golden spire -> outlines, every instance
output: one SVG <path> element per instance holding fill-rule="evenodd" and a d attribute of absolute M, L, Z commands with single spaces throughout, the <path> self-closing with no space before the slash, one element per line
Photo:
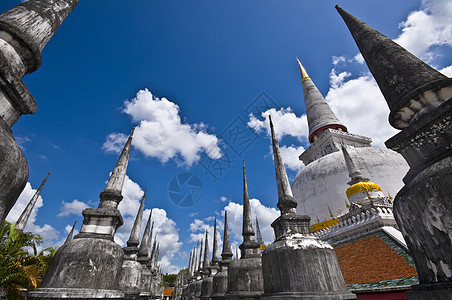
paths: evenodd
<path fill-rule="evenodd" d="M 296 58 L 300 68 L 302 78 L 302 82 L 303 82 L 308 79 L 310 78 L 306 71 L 302 65 L 300 61 L 297 56 L 297 58 Z"/>

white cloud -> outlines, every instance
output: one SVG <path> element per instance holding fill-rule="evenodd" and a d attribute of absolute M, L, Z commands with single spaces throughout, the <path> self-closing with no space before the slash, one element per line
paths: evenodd
<path fill-rule="evenodd" d="M 138 123 L 134 134 L 133 145 L 147 157 L 155 157 L 164 163 L 171 159 L 175 159 L 178 164 L 190 166 L 200 160 L 201 153 L 204 152 L 212 159 L 219 159 L 222 155 L 218 138 L 214 135 L 207 133 L 207 126 L 202 123 L 188 124 L 181 121 L 179 106 L 165 98 L 158 98 L 153 96 L 149 90 L 145 89 L 138 92 L 136 98 L 130 101 L 125 101 L 123 112 L 132 117 L 133 122 Z M 111 133 L 107 138 L 103 146 L 103 149 L 110 152 L 119 152 L 122 148 L 125 142 L 126 136 L 120 133 Z"/>
<path fill-rule="evenodd" d="M 145 207 L 153 207 L 151 220 L 154 222 L 154 228 L 152 242 L 157 234 L 157 241 L 160 245 L 160 252 L 159 262 L 165 272 L 172 273 L 180 269 L 171 263 L 183 244 L 179 240 L 179 235 L 177 225 L 172 219 L 168 218 L 165 209 L 155 208 L 150 196 L 148 193 L 145 202 Z M 135 220 L 136 216 L 144 191 L 139 185 L 126 176 L 122 192 L 123 198 L 118 207 L 123 217 L 124 223 L 118 230 L 115 235 L 115 241 L 122 246 L 125 246 L 128 239 Z M 143 216 L 141 230 L 141 236 L 143 233 L 150 213 L 150 209 L 145 209 Z"/>
<path fill-rule="evenodd" d="M 288 135 L 296 138 L 300 140 L 300 141 L 307 136 L 308 132 L 308 127 L 306 115 L 302 115 L 301 117 L 296 116 L 290 108 L 282 108 L 279 110 L 272 108 L 262 113 L 261 116 L 263 120 L 257 118 L 252 114 L 249 115 L 249 120 L 247 125 L 253 129 L 258 133 L 266 130 L 268 135 L 270 136 L 270 130 L 268 120 L 268 115 L 271 115 L 276 137 L 279 141 L 284 135 Z"/>
<path fill-rule="evenodd" d="M 400 24 L 402 32 L 395 41 L 414 54 L 425 60 L 429 61 L 436 56 L 432 46 L 452 46 L 452 24 L 450 21 L 452 18 L 452 3 L 448 0 L 423 0 L 421 10 L 411 12 L 405 21 Z"/>
<path fill-rule="evenodd" d="M 347 127 L 349 132 L 371 137 L 373 141 L 372 145 L 381 147 L 385 147 L 384 142 L 399 131 L 390 126 L 388 121 L 389 109 L 386 102 L 373 78 L 369 75 L 363 76 L 346 81 L 347 76 L 338 76 L 333 68 L 330 75 L 331 86 L 328 93 L 325 98 L 337 116 Z"/>
<path fill-rule="evenodd" d="M 71 202 L 62 202 L 62 206 L 60 209 L 60 213 L 56 216 L 61 217 L 63 217 L 68 216 L 72 214 L 78 216 L 80 216 L 83 210 L 89 206 L 85 203 L 76 199 L 75 199 Z"/>
<path fill-rule="evenodd" d="M 449 66 L 448 66 L 440 70 L 440 72 L 449 77 L 452 77 L 452 65 L 451 65 Z"/>
<path fill-rule="evenodd" d="M 347 59 L 343 56 L 333 56 L 332 59 L 333 66 L 334 64 L 335 66 L 339 63 L 341 62 L 345 62 L 346 60 Z"/>
<path fill-rule="evenodd" d="M 23 231 L 39 234 L 43 239 L 43 244 L 38 247 L 38 250 L 53 246 L 57 244 L 59 236 L 59 232 L 54 228 L 47 224 L 40 226 L 35 223 L 37 214 L 40 208 L 44 206 L 44 201 L 41 195 L 40 195 L 29 218 L 26 226 Z M 25 208 L 28 203 L 37 190 L 32 188 L 31 184 L 28 181 L 25 187 L 15 204 L 9 213 L 6 219 L 9 222 L 16 222 L 22 212 Z"/>
<path fill-rule="evenodd" d="M 226 198 L 228 197 L 222 196 L 220 198 L 221 203 L 222 202 L 227 202 L 230 201 Z"/>
<path fill-rule="evenodd" d="M 302 146 L 297 147 L 293 145 L 289 146 L 280 146 L 280 152 L 284 163 L 287 168 L 293 171 L 299 172 L 297 171 L 301 170 L 304 166 L 304 163 L 298 159 L 299 155 L 305 151 L 304 147 Z"/>

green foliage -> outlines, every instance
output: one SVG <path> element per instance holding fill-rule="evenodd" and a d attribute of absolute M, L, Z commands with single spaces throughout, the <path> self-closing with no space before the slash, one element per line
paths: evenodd
<path fill-rule="evenodd" d="M 26 299 L 23 295 L 22 291 L 35 289 L 39 285 L 43 278 L 57 249 L 55 248 L 49 248 L 37 253 L 37 246 L 42 243 L 42 238 L 38 235 L 28 232 L 23 232 L 15 228 L 15 223 L 4 222 L 0 228 L 0 287 L 6 295 L 6 299 Z M 27 248 L 33 250 L 33 255 L 26 250 Z"/>
<path fill-rule="evenodd" d="M 177 275 L 178 274 L 165 274 L 167 275 L 162 275 L 162 281 L 161 286 L 166 287 L 174 287 L 176 285 Z"/>

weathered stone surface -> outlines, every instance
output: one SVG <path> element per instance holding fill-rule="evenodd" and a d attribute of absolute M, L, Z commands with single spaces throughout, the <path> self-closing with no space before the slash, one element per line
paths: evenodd
<path fill-rule="evenodd" d="M 124 294 L 118 291 L 97 289 L 86 289 L 64 288 L 39 288 L 39 292 L 34 293 L 34 292 L 27 294 L 27 299 L 53 300 L 55 299 L 76 300 L 80 300 L 84 299 L 88 300 L 95 299 L 125 299 Z"/>
<path fill-rule="evenodd" d="M 213 281 L 213 277 L 207 277 L 202 280 L 201 289 L 201 294 L 200 298 L 203 299 L 210 299 L 211 293 L 212 295 Z"/>
<path fill-rule="evenodd" d="M 214 299 L 225 299 L 225 295 L 227 291 L 228 281 L 228 274 L 226 269 L 225 271 L 221 271 L 218 273 L 213 277 L 211 298 Z"/>
<path fill-rule="evenodd" d="M 41 285 L 44 288 L 58 287 L 63 288 L 79 288 L 96 289 L 113 290 L 117 289 L 117 277 L 122 266 L 123 252 L 122 248 L 117 244 L 111 241 L 103 239 L 85 238 L 75 239 L 64 245 L 58 250 L 48 271 Z"/>
<path fill-rule="evenodd" d="M 0 200 L 0 225 L 4 221 L 8 213 L 21 193 L 28 179 L 29 168 L 25 157 L 22 151 L 16 143 L 15 140 L 7 126 L 1 126 L 3 122 L 0 117 Z"/>
<path fill-rule="evenodd" d="M 139 295 L 140 291 L 140 285 L 142 270 L 142 265 L 135 260 L 124 260 L 122 266 L 119 278 L 119 289 L 122 291 L 127 291 L 133 294 Z"/>
<path fill-rule="evenodd" d="M 253 258 L 243 258 L 234 260 L 229 264 L 228 271 L 228 286 L 226 295 L 227 299 L 258 299 L 264 291 L 262 269 L 262 262 L 261 257 L 255 257 Z"/>
<path fill-rule="evenodd" d="M 295 235 L 291 238 L 285 239 L 277 241 L 269 245 L 264 251 L 262 255 L 262 260 L 264 287 L 264 293 L 260 299 L 354 299 L 357 297 L 347 290 L 334 250 L 328 243 L 321 241 L 314 237 L 302 236 L 298 237 Z"/>

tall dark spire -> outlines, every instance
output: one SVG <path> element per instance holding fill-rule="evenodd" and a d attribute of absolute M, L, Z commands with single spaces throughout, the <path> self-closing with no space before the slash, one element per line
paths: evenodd
<path fill-rule="evenodd" d="M 212 267 L 218 268 L 219 259 L 218 254 L 217 235 L 217 225 L 216 218 L 215 216 L 214 226 L 213 243 L 212 258 L 211 263 L 212 261 Z"/>
<path fill-rule="evenodd" d="M 348 183 L 350 186 L 355 184 L 359 182 L 369 181 L 369 179 L 362 176 L 361 172 L 357 166 L 356 166 L 347 150 L 343 144 L 342 146 L 342 150 L 346 164 L 349 174 L 350 179 L 352 179 Z"/>
<path fill-rule="evenodd" d="M 263 240 L 259 224 L 257 216 L 256 217 L 256 242 L 260 244 L 258 245 L 262 245 L 263 244 Z"/>
<path fill-rule="evenodd" d="M 337 117 L 334 113 L 309 76 L 299 60 L 297 59 L 300 69 L 302 80 L 303 92 L 304 96 L 306 113 L 308 121 L 309 131 L 309 140 L 312 144 L 317 137 L 325 130 L 329 128 L 341 130 L 347 132 L 347 129 Z"/>
<path fill-rule="evenodd" d="M 201 239 L 200 249 L 199 253 L 198 268 L 198 272 L 202 272 L 203 266 L 203 240 Z"/>
<path fill-rule="evenodd" d="M 146 189 L 145 189 L 140 206 L 139 207 L 135 221 L 128 241 L 127 242 L 127 246 L 130 247 L 135 247 L 139 245 L 139 240 L 141 231 L 142 217 L 144 208 L 146 193 Z"/>
<path fill-rule="evenodd" d="M 122 190 L 126 174 L 129 158 L 130 153 L 133 134 L 135 129 L 133 129 L 124 147 L 114 168 L 104 190 L 100 195 L 100 203 L 99 208 L 117 208 L 117 206 L 122 199 Z"/>
<path fill-rule="evenodd" d="M 399 129 L 403 129 L 409 125 L 412 118 L 421 110 L 426 112 L 426 107 L 432 108 L 436 107 L 442 102 L 450 98 L 452 86 L 452 80 L 431 67 L 390 39 L 336 5 L 337 10 L 345 22 L 351 33 L 362 55 L 386 100 L 391 111 L 389 120 L 392 126 Z M 449 96 L 444 98 L 439 95 L 443 93 L 449 93 Z M 448 91 L 441 92 L 441 89 L 448 89 Z M 433 91 L 430 93 L 425 93 L 429 91 Z"/>
<path fill-rule="evenodd" d="M 40 186 L 31 199 L 18 219 L 16 223 L 16 227 L 15 228 L 19 230 L 23 230 L 25 227 L 27 223 L 33 209 L 44 186 L 50 174 L 50 171 L 42 182 Z"/>
<path fill-rule="evenodd" d="M 246 241 L 251 240 L 254 235 L 255 235 L 252 224 L 251 212 L 250 203 L 247 185 L 247 182 L 245 166 L 245 162 L 243 160 L 243 217 L 242 236 L 244 237 L 244 241 Z"/>
<path fill-rule="evenodd" d="M 209 251 L 208 233 L 206 229 L 205 236 L 205 247 L 204 251 L 203 268 L 203 277 L 205 276 L 209 276 L 210 270 Z"/>
<path fill-rule="evenodd" d="M 230 241 L 229 230 L 228 221 L 227 212 L 225 209 L 224 233 L 223 238 L 223 245 L 221 257 L 222 257 L 222 262 L 227 260 L 230 261 L 233 255 Z"/>
<path fill-rule="evenodd" d="M 152 209 L 151 209 L 148 220 L 146 224 L 145 230 L 143 234 L 142 240 L 139 248 L 138 255 L 138 260 L 142 263 L 144 264 L 148 262 L 149 258 L 150 248 L 151 239 L 150 232 L 152 213 Z M 152 222 L 152 226 L 153 228 L 153 224 Z"/>
<path fill-rule="evenodd" d="M 198 254 L 199 244 L 199 240 L 198 240 L 194 254 L 194 261 L 193 270 L 194 276 L 195 278 L 197 274 L 195 274 L 199 271 L 198 268 Z"/>
<path fill-rule="evenodd" d="M 73 225 L 64 243 L 65 244 L 71 241 L 72 239 L 75 228 L 77 221 L 78 220 L 76 220 Z"/>
<path fill-rule="evenodd" d="M 282 215 L 287 214 L 295 214 L 296 212 L 297 202 L 294 200 L 292 192 L 283 161 L 281 155 L 278 143 L 276 139 L 272 121 L 270 115 L 269 115 L 273 152 L 275 168 L 277 185 L 278 191 L 278 203 L 277 205 L 280 210 Z"/>

